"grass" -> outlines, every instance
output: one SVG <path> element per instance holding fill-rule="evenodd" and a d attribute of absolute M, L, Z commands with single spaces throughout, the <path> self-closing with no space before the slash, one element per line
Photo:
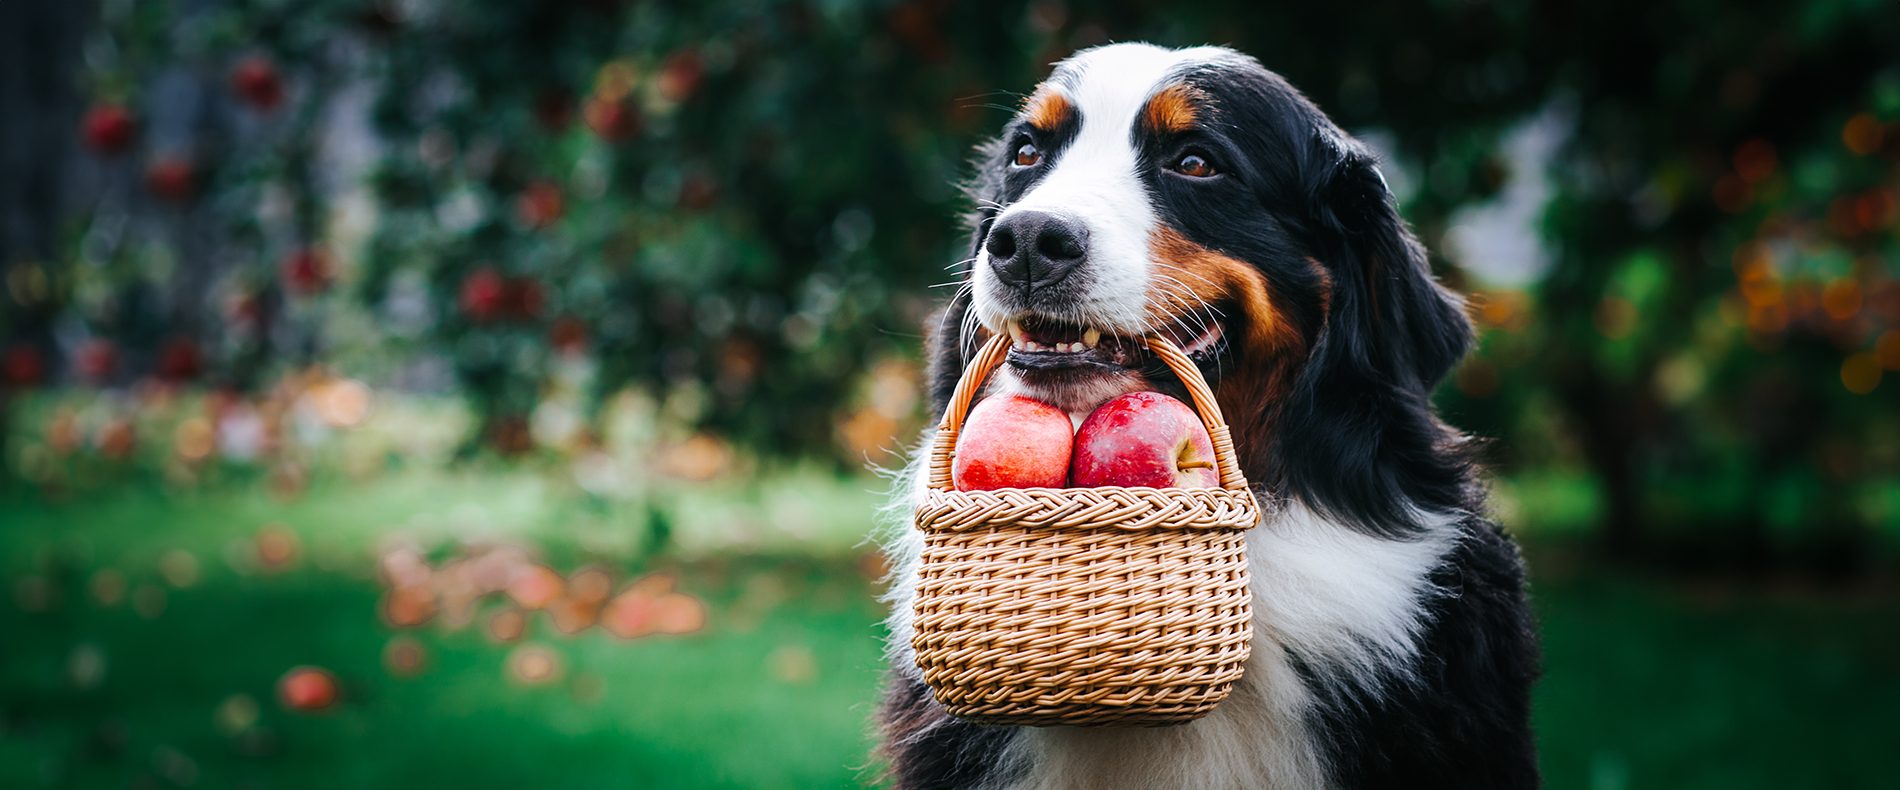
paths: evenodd
<path fill-rule="evenodd" d="M 230 786 L 792 788 L 856 786 L 869 778 L 866 726 L 879 674 L 879 613 L 858 540 L 868 526 L 873 484 L 796 472 L 757 488 L 678 489 L 660 508 L 593 506 L 537 475 L 490 470 L 461 474 L 409 471 L 368 483 L 322 482 L 289 503 L 242 485 L 184 494 L 127 486 L 59 503 L 17 493 L 0 502 L 0 770 L 0 787 Z M 1548 662 L 1536 713 L 1543 764 L 1553 789 L 1871 787 L 1890 780 L 1900 737 L 1891 713 L 1900 709 L 1900 602 L 1888 596 L 1797 593 L 1628 578 L 1552 560 L 1536 586 Z M 537 616 L 520 642 L 497 643 L 477 625 L 397 631 L 379 620 L 374 550 L 395 534 L 431 547 L 463 539 L 525 543 L 562 571 L 598 563 L 627 576 L 663 565 L 710 606 L 708 628 L 693 635 L 619 640 L 597 629 L 568 637 Z M 320 714 L 286 710 L 273 697 L 278 677 L 299 664 L 326 667 L 342 681 L 342 702 Z M 261 523 L 286 523 L 302 538 L 301 560 L 282 572 L 260 573 L 239 562 Z M 563 666 L 556 680 L 531 685 L 509 674 L 509 660 L 524 644 L 552 650 Z M 672 525 L 680 549 L 662 561 L 642 557 L 637 546 L 656 510 Z M 384 663 L 391 641 L 414 639 L 428 658 L 420 674 L 399 678 Z M 92 584 L 101 568 L 123 574 L 129 593 L 103 604 Z M 807 503 L 784 524 L 772 519 L 787 500 Z M 196 573 L 179 573 L 179 551 L 195 559 Z"/>

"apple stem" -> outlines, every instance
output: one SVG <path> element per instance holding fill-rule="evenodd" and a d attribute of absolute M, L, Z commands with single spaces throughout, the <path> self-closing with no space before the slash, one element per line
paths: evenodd
<path fill-rule="evenodd" d="M 1180 469 L 1185 469 L 1214 468 L 1215 464 L 1210 461 L 1193 461 L 1178 464 Z"/>

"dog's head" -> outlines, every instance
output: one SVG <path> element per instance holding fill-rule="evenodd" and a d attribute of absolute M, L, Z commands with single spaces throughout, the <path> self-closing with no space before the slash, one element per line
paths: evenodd
<path fill-rule="evenodd" d="M 965 330 L 936 340 L 939 402 L 982 334 L 1007 332 L 1014 342 L 998 384 L 1080 413 L 1121 392 L 1179 385 L 1137 342 L 1146 333 L 1167 335 L 1190 353 L 1219 396 L 1250 477 L 1373 530 L 1402 529 L 1418 511 L 1453 509 L 1466 499 L 1464 465 L 1443 456 L 1457 440 L 1432 416 L 1427 394 L 1466 350 L 1471 330 L 1457 299 L 1434 283 L 1422 248 L 1401 220 L 1372 155 L 1289 84 L 1250 58 L 1225 48 L 1165 49 L 1141 43 L 1088 49 L 1057 65 L 996 139 L 980 148 L 970 192 L 976 204 L 967 286 L 949 309 Z"/>

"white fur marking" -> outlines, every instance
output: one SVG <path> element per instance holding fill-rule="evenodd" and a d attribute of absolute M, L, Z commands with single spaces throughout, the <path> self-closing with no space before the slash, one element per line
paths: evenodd
<path fill-rule="evenodd" d="M 1078 75 L 1072 90 L 1051 82 L 1051 89 L 1063 90 L 1081 116 L 1081 127 L 1050 173 L 998 217 L 999 222 L 1020 211 L 1043 211 L 1078 219 L 1088 228 L 1090 292 L 1075 304 L 1074 320 L 1113 333 L 1139 334 L 1145 327 L 1147 290 L 1150 265 L 1149 238 L 1158 218 L 1138 170 L 1140 163 L 1133 136 L 1136 117 L 1170 71 L 1182 63 L 1228 55 L 1226 50 L 1207 48 L 1171 50 L 1145 44 L 1119 44 L 1087 50 L 1058 65 Z M 999 332 L 1010 315 L 1000 304 L 986 249 L 980 252 L 973 270 L 976 314 L 986 327 Z"/>

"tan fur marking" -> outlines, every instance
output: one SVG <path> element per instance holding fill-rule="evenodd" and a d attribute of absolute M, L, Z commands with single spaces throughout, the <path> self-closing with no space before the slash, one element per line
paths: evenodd
<path fill-rule="evenodd" d="M 1334 280 L 1328 269 L 1317 259 L 1309 256 L 1305 260 L 1319 281 L 1320 287 L 1321 324 L 1330 319 L 1335 285 Z"/>
<path fill-rule="evenodd" d="M 1305 356 L 1306 338 L 1273 304 L 1273 295 L 1265 276 L 1253 266 L 1193 242 L 1169 228 L 1161 228 L 1150 237 L 1150 251 L 1159 271 L 1151 280 L 1149 298 L 1151 324 L 1161 327 L 1200 308 L 1200 302 L 1222 307 L 1234 362 L 1214 388 L 1239 450 L 1243 469 L 1251 478 L 1262 479 L 1267 470 L 1262 467 L 1272 424 Z"/>
<path fill-rule="evenodd" d="M 1143 123 L 1149 130 L 1159 133 L 1177 133 L 1189 130 L 1195 125 L 1207 97 L 1200 89 L 1184 84 L 1175 84 L 1163 89 L 1148 100 L 1142 114 Z"/>
<path fill-rule="evenodd" d="M 1068 120 L 1073 112 L 1073 107 L 1066 96 L 1046 84 L 1041 87 L 1025 101 L 1024 108 L 1025 117 L 1032 126 L 1045 132 L 1054 130 Z"/>

